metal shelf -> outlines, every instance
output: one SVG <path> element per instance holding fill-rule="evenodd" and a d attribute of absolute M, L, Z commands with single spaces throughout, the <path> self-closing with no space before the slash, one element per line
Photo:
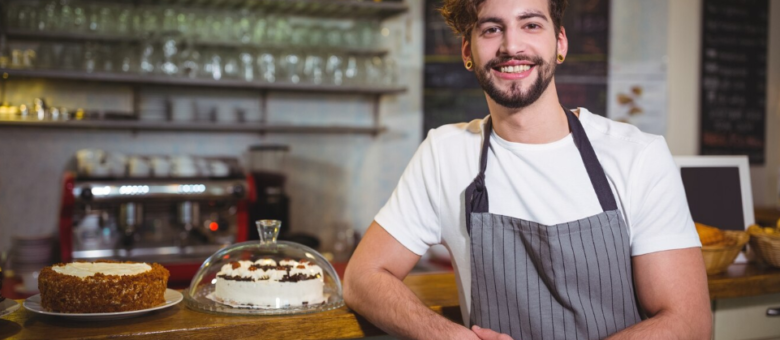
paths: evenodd
<path fill-rule="evenodd" d="M 152 131 L 181 131 L 218 133 L 225 132 L 254 133 L 292 133 L 315 134 L 362 134 L 377 135 L 386 131 L 387 127 L 331 126 L 307 126 L 285 125 L 275 125 L 255 123 L 223 123 L 201 122 L 169 122 L 147 121 L 90 121 L 84 120 L 62 121 L 9 120 L 0 120 L 0 128 L 39 128 L 62 129 L 101 130 Z"/>
<path fill-rule="evenodd" d="M 62 41 L 80 42 L 91 41 L 105 43 L 139 43 L 148 39 L 133 35 L 116 35 L 94 34 L 85 33 L 34 31 L 18 29 L 7 29 L 4 34 L 10 39 L 64 42 Z M 251 43 L 244 43 L 228 41 L 196 41 L 192 42 L 195 46 L 233 48 L 261 48 L 265 51 L 300 50 L 310 51 L 312 49 L 306 47 L 284 46 L 262 45 Z M 320 49 L 325 49 L 349 55 L 354 55 L 383 56 L 389 52 L 383 49 L 357 48 L 330 47 Z"/>
<path fill-rule="evenodd" d="M 400 1 L 382 2 L 354 0 L 123 0 L 121 1 L 146 5 L 169 5 L 189 7 L 202 7 L 259 10 L 269 13 L 280 13 L 298 15 L 309 15 L 324 18 L 330 17 L 337 18 L 371 18 L 384 19 L 408 12 L 408 7 L 405 3 Z"/>
<path fill-rule="evenodd" d="M 88 73 L 81 71 L 47 70 L 5 69 L 0 68 L 0 72 L 5 80 L 10 80 L 15 77 L 24 78 L 36 78 L 106 82 L 130 84 L 165 85 L 222 88 L 234 88 L 273 91 L 296 92 L 338 93 L 349 94 L 365 94 L 376 95 L 404 93 L 407 89 L 403 87 L 379 86 L 355 86 L 347 85 L 343 86 L 306 84 L 252 82 L 233 79 L 225 79 L 217 80 L 168 76 L 114 73 Z"/>
<path fill-rule="evenodd" d="M 258 11 L 268 14 L 283 14 L 305 16 L 315 16 L 319 18 L 336 18 L 377 19 L 382 20 L 408 12 L 408 6 L 402 1 L 392 1 L 380 2 L 369 0 L 107 0 L 90 0 L 94 2 L 109 2 L 120 3 L 135 6 L 175 6 L 189 8 L 210 8 L 234 10 L 246 9 L 252 11 Z"/>

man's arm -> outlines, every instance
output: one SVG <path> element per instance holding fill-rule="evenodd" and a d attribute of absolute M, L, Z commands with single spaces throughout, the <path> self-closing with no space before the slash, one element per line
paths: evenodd
<path fill-rule="evenodd" d="M 475 334 L 463 326 L 456 324 L 437 314 L 424 305 L 402 281 L 421 257 L 409 250 L 374 221 L 359 244 L 346 269 L 344 285 L 344 298 L 347 305 L 384 331 L 396 336 L 415 339 L 478 339 Z"/>
<path fill-rule="evenodd" d="M 632 261 L 636 293 L 639 304 L 649 318 L 610 337 L 609 339 L 711 339 L 712 319 L 706 273 L 700 247 L 657 252 L 633 257 Z"/>

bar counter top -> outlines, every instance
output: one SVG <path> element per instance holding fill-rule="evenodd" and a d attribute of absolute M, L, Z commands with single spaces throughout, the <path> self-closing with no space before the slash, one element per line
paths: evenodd
<path fill-rule="evenodd" d="M 35 314 L 21 307 L 18 311 L 0 318 L 0 339 L 68 339 L 72 338 L 87 339 L 99 339 L 119 337 L 130 337 L 144 339 L 236 339 L 251 338 L 274 339 L 341 339 L 380 335 L 384 333 L 364 319 L 345 307 L 327 312 L 306 315 L 265 317 L 259 316 L 227 316 L 197 312 L 181 303 L 172 307 L 133 318 L 113 321 L 76 321 Z M 732 264 L 726 273 L 709 276 L 709 291 L 712 299 L 743 297 L 775 293 L 780 293 L 780 269 L 766 267 L 750 264 Z M 432 310 L 457 322 L 461 322 L 457 290 L 453 273 L 409 275 L 403 282 Z M 16 300 L 21 304 L 24 300 Z"/>

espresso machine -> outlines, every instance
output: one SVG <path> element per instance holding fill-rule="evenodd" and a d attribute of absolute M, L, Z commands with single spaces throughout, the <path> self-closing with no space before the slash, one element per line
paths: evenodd
<path fill-rule="evenodd" d="M 286 145 L 273 145 L 263 144 L 250 146 L 248 150 L 248 169 L 253 180 L 256 198 L 249 210 L 251 220 L 272 219 L 281 221 L 283 226 L 278 237 L 282 240 L 287 240 L 291 229 L 290 222 L 290 199 L 285 190 L 286 176 L 283 172 L 285 160 L 291 148 Z M 260 239 L 257 230 L 253 228 L 249 230 L 248 236 L 250 240 Z"/>
<path fill-rule="evenodd" d="M 117 167 L 118 171 L 86 171 L 79 165 L 75 171 L 69 171 L 64 174 L 59 231 L 61 261 L 109 259 L 127 261 L 160 263 L 170 271 L 169 286 L 187 286 L 205 259 L 224 246 L 248 240 L 249 222 L 248 208 L 255 201 L 255 190 L 252 177 L 244 174 L 237 160 L 221 159 L 222 164 L 230 164 L 229 171 L 223 171 L 217 175 L 199 172 L 181 173 L 148 171 L 148 176 Z"/>

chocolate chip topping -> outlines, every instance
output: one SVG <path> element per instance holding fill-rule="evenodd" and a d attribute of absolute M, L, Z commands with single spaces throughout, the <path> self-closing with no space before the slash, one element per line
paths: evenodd
<path fill-rule="evenodd" d="M 292 275 L 284 275 L 279 282 L 295 282 L 309 280 L 316 279 L 316 276 L 312 275 L 308 275 L 300 273 Z"/>
<path fill-rule="evenodd" d="M 219 278 L 222 278 L 226 280 L 235 281 L 253 281 L 255 280 L 251 277 L 233 276 L 225 275 L 218 275 Z M 263 277 L 258 279 L 258 280 L 262 281 L 263 280 L 269 280 L 269 279 L 268 275 Z"/>

